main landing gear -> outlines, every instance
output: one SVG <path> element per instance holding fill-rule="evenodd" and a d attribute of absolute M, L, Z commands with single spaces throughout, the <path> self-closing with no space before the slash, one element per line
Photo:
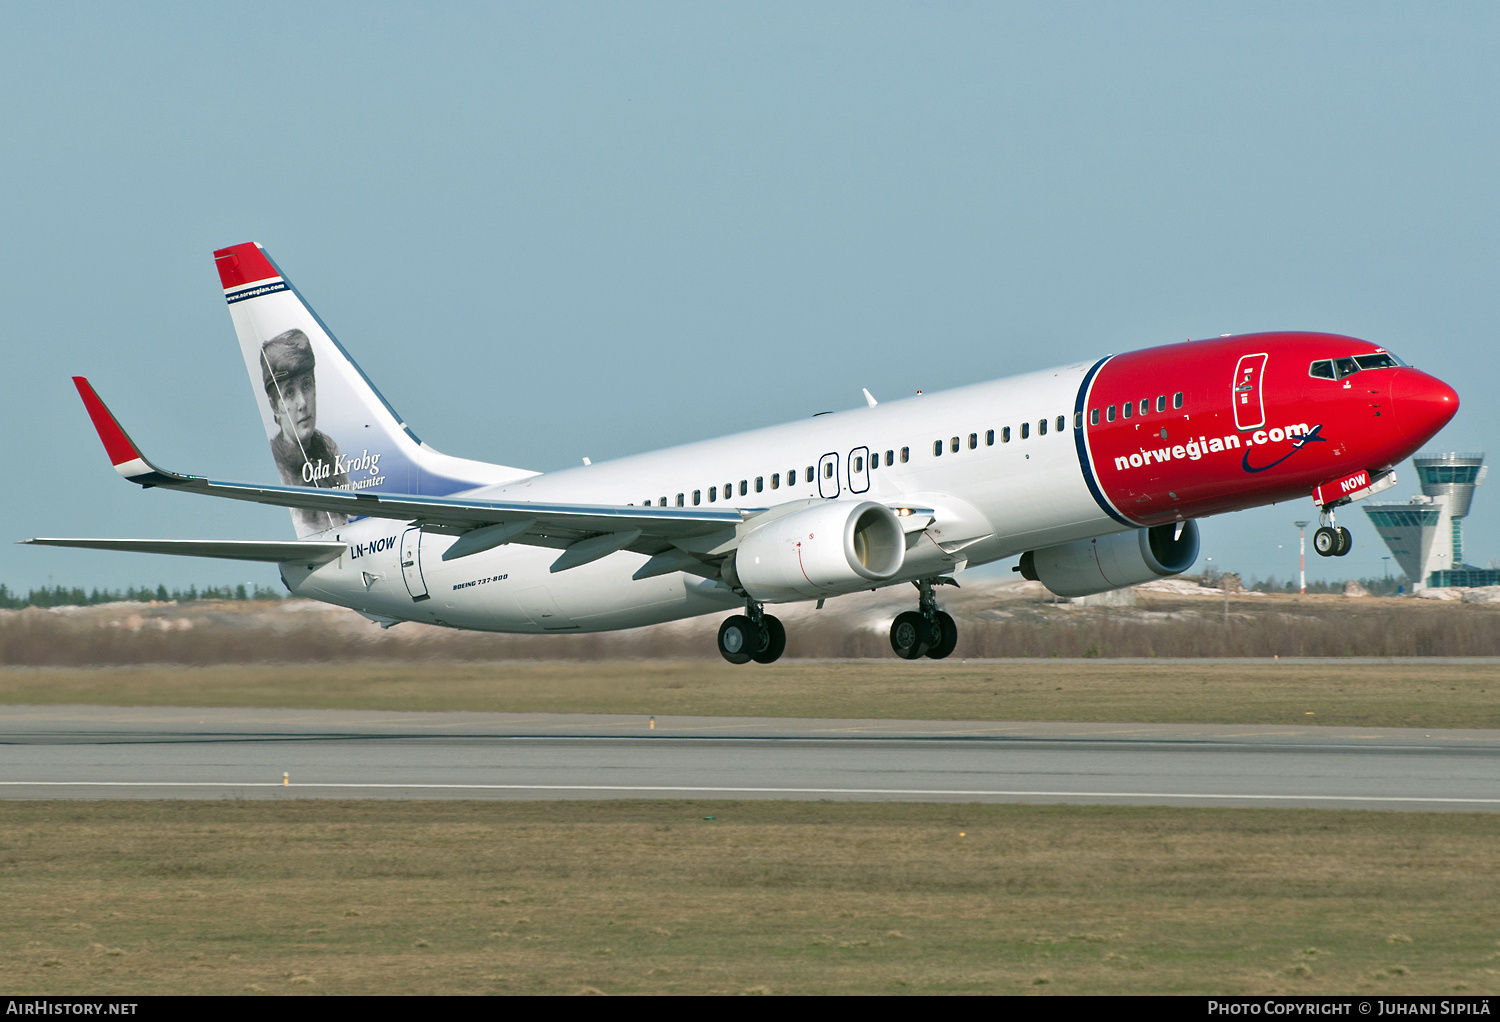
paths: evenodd
<path fill-rule="evenodd" d="M 1352 534 L 1345 528 L 1336 526 L 1333 508 L 1331 505 L 1320 510 L 1320 527 L 1314 532 L 1313 543 L 1315 552 L 1321 556 L 1345 556 L 1352 548 Z"/>
<path fill-rule="evenodd" d="M 910 660 L 922 658 L 942 659 L 951 655 L 956 646 L 958 636 L 956 624 L 951 616 L 937 608 L 934 586 L 945 584 L 957 586 L 957 582 L 946 576 L 914 583 L 919 592 L 919 610 L 900 613 L 892 624 L 890 635 L 891 645 L 898 656 Z"/>
<path fill-rule="evenodd" d="M 786 634 L 783 624 L 776 617 L 764 613 L 762 603 L 747 601 L 746 614 L 732 616 L 724 620 L 718 632 L 718 647 L 722 656 L 730 663 L 743 664 L 752 661 L 768 664 L 778 660 L 785 650 Z"/>

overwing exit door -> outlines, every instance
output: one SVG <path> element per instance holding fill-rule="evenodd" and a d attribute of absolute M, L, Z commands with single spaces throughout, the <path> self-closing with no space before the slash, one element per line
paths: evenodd
<path fill-rule="evenodd" d="M 852 450 L 849 454 L 846 462 L 848 473 L 848 485 L 851 493 L 865 493 L 869 488 L 869 465 L 870 453 L 866 447 L 860 447 Z"/>
<path fill-rule="evenodd" d="M 820 496 L 827 498 L 839 497 L 840 491 L 840 482 L 838 469 L 839 455 L 835 453 L 830 453 L 822 456 L 819 462 L 818 471 L 818 483 Z"/>
<path fill-rule="evenodd" d="M 1263 377 L 1268 353 L 1241 356 L 1236 368 L 1232 396 L 1235 420 L 1238 430 L 1247 430 L 1262 427 L 1265 423 L 1263 392 Z"/>

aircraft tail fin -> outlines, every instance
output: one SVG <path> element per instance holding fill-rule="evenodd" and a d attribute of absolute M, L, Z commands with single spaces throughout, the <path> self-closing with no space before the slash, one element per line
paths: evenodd
<path fill-rule="evenodd" d="M 281 482 L 286 485 L 431 496 L 441 496 L 532 476 L 533 472 L 443 455 L 422 443 L 371 382 L 259 244 L 246 243 L 215 251 L 215 261 Z M 325 532 L 343 520 L 326 512 L 295 509 L 291 512 L 299 538 Z"/>

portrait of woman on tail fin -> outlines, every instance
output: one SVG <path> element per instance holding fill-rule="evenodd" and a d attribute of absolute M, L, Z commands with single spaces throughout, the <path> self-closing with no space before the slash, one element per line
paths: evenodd
<path fill-rule="evenodd" d="M 336 441 L 317 428 L 317 400 L 314 355 L 309 337 L 300 329 L 290 329 L 268 340 L 260 349 L 263 382 L 279 431 L 270 443 L 282 484 L 347 489 L 349 482 Z M 316 533 L 348 522 L 347 516 L 303 509 L 295 512 L 300 528 Z"/>

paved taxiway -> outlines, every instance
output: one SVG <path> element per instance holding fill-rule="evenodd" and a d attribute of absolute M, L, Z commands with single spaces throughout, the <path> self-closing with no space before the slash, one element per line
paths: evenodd
<path fill-rule="evenodd" d="M 1193 725 L 1158 725 L 661 717 L 598 715 L 440 713 L 46 706 L 0 709 L 0 798 L 775 798 L 1185 805 L 1238 805 L 1500 811 L 1500 731 Z"/>

